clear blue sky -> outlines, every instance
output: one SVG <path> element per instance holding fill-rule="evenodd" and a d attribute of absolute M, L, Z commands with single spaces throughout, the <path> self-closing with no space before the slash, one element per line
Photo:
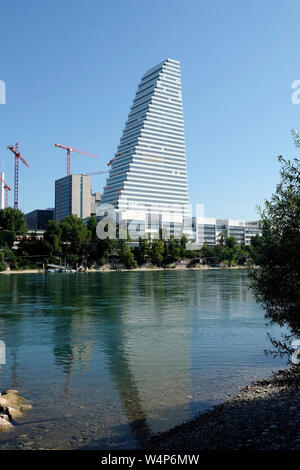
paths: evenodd
<path fill-rule="evenodd" d="M 205 215 L 211 217 L 257 219 L 255 206 L 262 203 L 274 190 L 279 177 L 278 154 L 293 157 L 297 154 L 290 136 L 290 128 L 300 128 L 300 106 L 291 103 L 291 82 L 300 78 L 300 1 L 256 0 L 154 0 L 150 2 L 133 0 L 11 0 L 0 4 L 0 78 L 7 84 L 7 105 L 0 105 L 0 169 L 4 161 L 7 182 L 13 186 L 13 160 L 6 146 L 19 140 L 21 152 L 30 164 L 30 168 L 21 167 L 20 208 L 25 211 L 54 206 L 54 180 L 66 174 L 65 151 L 53 148 L 56 142 L 101 155 L 99 160 L 74 154 L 71 161 L 73 173 L 102 170 L 115 152 L 140 78 L 146 70 L 168 57 L 181 61 L 189 186 L 191 203 L 205 203 Z M 92 177 L 93 189 L 101 191 L 105 181 L 105 176 Z"/>

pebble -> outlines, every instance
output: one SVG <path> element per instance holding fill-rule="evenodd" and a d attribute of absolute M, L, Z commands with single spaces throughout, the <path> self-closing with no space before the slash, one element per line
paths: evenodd
<path fill-rule="evenodd" d="M 292 387 L 291 377 L 296 382 L 300 383 L 300 368 L 293 372 L 289 369 L 273 376 L 256 382 L 251 386 L 244 387 L 239 394 L 226 402 L 202 413 L 196 418 L 168 431 L 154 436 L 142 444 L 141 449 L 149 451 L 162 452 L 173 451 L 176 447 L 177 452 L 188 452 L 204 450 L 230 450 L 248 448 L 259 450 L 288 450 L 300 447 L 300 430 L 298 433 L 300 417 L 300 407 L 294 405 L 299 401 L 300 395 L 299 388 Z M 288 413 L 293 413 L 292 418 L 287 418 Z"/>

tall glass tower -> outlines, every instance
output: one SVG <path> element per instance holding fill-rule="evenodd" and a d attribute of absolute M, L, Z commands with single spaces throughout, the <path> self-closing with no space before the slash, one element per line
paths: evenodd
<path fill-rule="evenodd" d="M 171 213 L 182 217 L 188 214 L 188 193 L 182 100 L 180 68 L 180 62 L 170 59 L 166 59 L 161 63 L 147 71 L 142 78 L 135 96 L 115 157 L 112 162 L 109 176 L 104 191 L 101 203 L 109 203 L 122 212 L 132 210 L 136 213 L 149 213 L 166 214 Z"/>

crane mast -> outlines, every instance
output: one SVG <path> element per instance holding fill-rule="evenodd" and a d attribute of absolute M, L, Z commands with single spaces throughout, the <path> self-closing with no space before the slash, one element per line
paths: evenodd
<path fill-rule="evenodd" d="M 14 147 L 13 145 L 7 147 L 14 155 L 14 207 L 18 209 L 18 196 L 19 176 L 19 160 L 21 160 L 24 165 L 28 167 L 29 167 L 29 165 L 19 152 L 19 145 L 17 142 Z"/>

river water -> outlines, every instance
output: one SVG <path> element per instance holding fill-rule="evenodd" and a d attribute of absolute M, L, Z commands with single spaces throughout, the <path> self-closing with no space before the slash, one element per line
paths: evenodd
<path fill-rule="evenodd" d="M 127 449 L 135 447 L 152 433 L 166 430 L 191 418 L 201 411 L 232 396 L 239 388 L 257 378 L 267 376 L 285 364 L 282 360 L 266 356 L 263 351 L 270 346 L 266 336 L 267 330 L 278 337 L 279 327 L 265 327 L 264 315 L 248 288 L 247 274 L 244 270 L 205 270 L 199 271 L 165 271 L 59 274 L 13 274 L 0 276 L 0 339 L 6 343 L 6 364 L 0 365 L 0 390 L 13 387 L 32 402 L 33 408 L 18 419 L 14 431 L 0 434 L 0 448 L 65 449 Z"/>

